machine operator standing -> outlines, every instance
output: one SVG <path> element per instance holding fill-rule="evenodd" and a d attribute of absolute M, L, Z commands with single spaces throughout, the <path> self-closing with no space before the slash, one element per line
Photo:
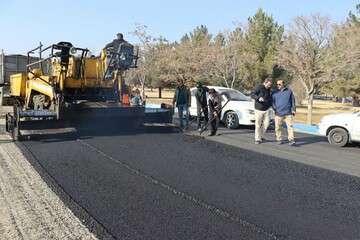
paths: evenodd
<path fill-rule="evenodd" d="M 115 39 L 111 42 L 105 45 L 104 50 L 106 50 L 112 48 L 113 50 L 113 51 L 117 52 L 118 50 L 120 45 L 124 43 L 127 43 L 127 41 L 125 41 L 122 33 L 117 33 L 117 38 Z"/>

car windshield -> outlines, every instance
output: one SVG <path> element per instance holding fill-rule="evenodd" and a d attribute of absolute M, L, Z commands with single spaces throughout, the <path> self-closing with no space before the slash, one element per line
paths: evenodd
<path fill-rule="evenodd" d="M 247 97 L 242 93 L 236 90 L 220 90 L 219 92 L 224 95 L 230 100 L 235 101 L 249 101 L 249 98 Z"/>

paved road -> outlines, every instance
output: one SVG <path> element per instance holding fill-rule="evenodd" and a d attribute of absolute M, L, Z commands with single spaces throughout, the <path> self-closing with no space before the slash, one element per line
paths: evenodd
<path fill-rule="evenodd" d="M 275 153 L 268 150 L 274 148 L 273 144 L 269 143 L 253 148 L 250 129 L 244 129 L 233 132 L 224 131 L 221 136 L 216 137 L 211 141 L 195 136 L 181 134 L 176 129 L 167 127 L 146 127 L 137 130 L 131 129 L 105 131 L 98 125 L 90 129 L 82 129 L 75 133 L 71 133 L 37 136 L 19 145 L 31 161 L 35 161 L 41 165 L 40 171 L 46 171 L 71 198 L 79 204 L 111 233 L 116 239 L 302 239 L 337 239 L 360 239 L 360 179 L 354 176 L 302 163 L 299 159 L 311 156 L 310 160 L 326 158 L 338 151 L 328 152 L 330 148 L 324 143 L 307 136 L 299 147 L 289 150 L 287 146 L 276 146 Z M 359 149 L 355 147 L 345 150 L 339 150 L 338 156 L 359 156 Z M 225 145 L 219 142 L 236 143 L 241 148 Z M 308 154 L 310 149 L 316 149 L 316 153 Z M 313 147 L 308 143 L 315 142 Z"/>
<path fill-rule="evenodd" d="M 223 143 L 264 154 L 273 156 L 317 167 L 340 172 L 360 177 L 360 144 L 350 144 L 346 147 L 342 148 L 338 148 L 330 145 L 325 137 L 300 133 L 295 133 L 297 145 L 296 147 L 290 147 L 286 144 L 278 146 L 275 141 L 274 132 L 270 130 L 266 135 L 267 142 L 258 146 L 254 144 L 254 131 L 252 127 L 242 127 L 242 128 L 235 130 L 220 128 L 218 136 L 208 138 L 205 132 L 202 136 L 208 139 L 217 142 Z M 192 135 L 199 136 L 198 132 L 191 132 Z M 284 139 L 286 139 L 286 132 L 284 131 Z"/>

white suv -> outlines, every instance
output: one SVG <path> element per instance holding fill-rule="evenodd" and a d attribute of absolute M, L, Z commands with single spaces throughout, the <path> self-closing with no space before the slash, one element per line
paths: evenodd
<path fill-rule="evenodd" d="M 319 135 L 327 136 L 330 144 L 342 147 L 351 142 L 360 142 L 360 110 L 352 113 L 344 113 L 328 115 L 323 117 L 319 125 Z"/>

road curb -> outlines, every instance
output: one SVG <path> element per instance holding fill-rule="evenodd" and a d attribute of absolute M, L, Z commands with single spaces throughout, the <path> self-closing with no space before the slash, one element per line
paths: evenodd
<path fill-rule="evenodd" d="M 295 131 L 297 132 L 309 134 L 314 135 L 320 135 L 319 133 L 319 129 L 317 125 L 313 125 L 298 123 L 294 123 L 293 126 Z"/>

